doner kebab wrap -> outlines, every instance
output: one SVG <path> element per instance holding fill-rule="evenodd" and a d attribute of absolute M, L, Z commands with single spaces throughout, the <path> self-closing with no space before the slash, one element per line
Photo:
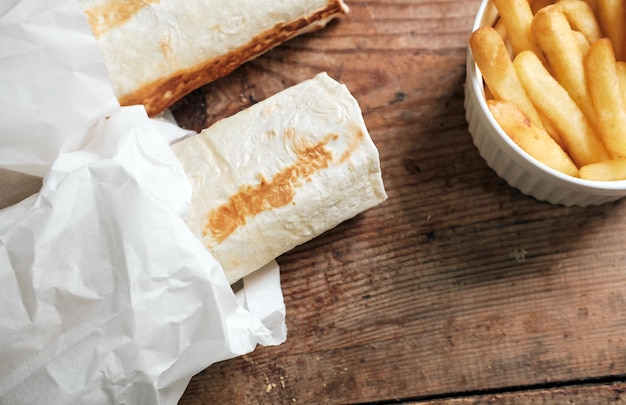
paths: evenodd
<path fill-rule="evenodd" d="M 345 86 L 332 79 L 325 73 L 320 73 L 312 79 L 302 82 L 213 125 L 200 133 L 171 145 L 192 184 L 192 202 L 186 221 L 188 225 L 221 264 L 231 284 L 286 252 L 385 200 L 387 196 L 382 181 L 378 152 L 368 133 L 358 104 Z"/>
<path fill-rule="evenodd" d="M 348 7 L 340 0 L 113 0 L 80 0 L 102 53 L 115 94 L 121 105 L 143 104 L 150 116 L 157 115 L 193 90 L 226 75 L 242 64 L 295 36 L 322 28 L 332 19 L 348 12 Z"/>

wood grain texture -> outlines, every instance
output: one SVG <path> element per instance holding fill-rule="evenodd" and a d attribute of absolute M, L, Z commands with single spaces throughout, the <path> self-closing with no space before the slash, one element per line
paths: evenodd
<path fill-rule="evenodd" d="M 410 402 L 405 405 L 481 405 L 485 404 L 498 405 L 517 405 L 524 404 L 540 405 L 563 404 L 588 405 L 610 404 L 615 405 L 626 404 L 626 385 L 622 382 L 608 385 L 599 384 L 571 386 L 549 389 L 540 389 L 524 391 L 470 396 L 466 397 Z"/>
<path fill-rule="evenodd" d="M 37 177 L 4 169 L 0 169 L 0 209 L 13 205 L 38 192 L 42 184 L 42 179 Z"/>
<path fill-rule="evenodd" d="M 626 206 L 624 202 L 589 208 L 567 208 L 538 202 L 509 187 L 490 170 L 475 150 L 464 118 L 463 93 L 467 39 L 479 1 L 351 1 L 349 15 L 318 32 L 295 39 L 248 63 L 229 76 L 191 94 L 172 109 L 180 124 L 197 130 L 322 71 L 347 85 L 359 102 L 372 137 L 379 149 L 383 174 L 389 200 L 279 258 L 289 334 L 287 342 L 277 347 L 259 347 L 251 354 L 211 366 L 194 377 L 179 404 L 346 404 L 434 397 L 454 393 L 486 391 L 626 375 L 626 277 L 625 264 Z M 517 395 L 518 402 L 501 397 L 493 403 L 546 403 Z M 592 390 L 587 402 L 610 397 Z"/>

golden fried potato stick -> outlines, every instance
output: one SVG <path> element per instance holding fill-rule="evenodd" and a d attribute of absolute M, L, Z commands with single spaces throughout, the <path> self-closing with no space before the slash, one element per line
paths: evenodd
<path fill-rule="evenodd" d="M 528 0 L 493 0 L 499 15 L 506 28 L 507 38 L 515 55 L 525 50 L 530 50 L 541 56 L 536 43 L 531 34 L 531 23 L 533 19 L 533 14 L 529 4 Z"/>
<path fill-rule="evenodd" d="M 595 112 L 589 97 L 583 63 L 583 54 L 577 34 L 571 28 L 563 10 L 558 4 L 545 7 L 538 12 L 532 22 L 531 31 L 538 45 L 545 55 L 553 75 L 583 112 L 589 121 L 595 122 Z"/>
<path fill-rule="evenodd" d="M 577 31 L 573 31 L 574 35 L 575 35 L 578 42 L 578 44 L 583 55 L 587 53 L 589 49 L 590 45 L 590 44 L 586 37 L 581 32 Z"/>
<path fill-rule="evenodd" d="M 565 144 L 561 137 L 556 128 L 544 114 L 538 111 L 537 112 L 543 125 L 543 127 L 546 131 L 561 148 L 565 150 Z"/>
<path fill-rule="evenodd" d="M 603 38 L 592 44 L 584 60 L 585 70 L 591 98 L 598 118 L 597 123 L 597 129 L 606 147 L 613 157 L 626 157 L 626 105 L 624 101 L 616 64 L 615 56 L 611 42 L 608 38 Z"/>
<path fill-rule="evenodd" d="M 571 159 L 546 131 L 534 124 L 531 119 L 516 106 L 509 102 L 494 100 L 488 100 L 487 104 L 495 119 L 512 140 L 522 149 L 531 156 L 540 162 L 556 170 L 574 177 L 579 177 L 578 169 Z"/>
<path fill-rule="evenodd" d="M 537 13 L 537 11 L 544 7 L 555 3 L 556 0 L 530 0 L 530 4 L 533 15 Z"/>
<path fill-rule="evenodd" d="M 622 0 L 597 0 L 597 13 L 600 26 L 604 35 L 610 39 L 613 45 L 614 51 L 618 60 L 625 61 L 626 43 L 626 1 Z"/>
<path fill-rule="evenodd" d="M 620 61 L 618 61 L 616 65 L 617 73 L 619 78 L 622 95 L 622 97 L 625 104 L 626 102 L 626 62 Z"/>
<path fill-rule="evenodd" d="M 538 126 L 543 127 L 542 122 L 537 112 L 518 77 L 505 43 L 496 30 L 488 26 L 477 29 L 470 36 L 469 43 L 473 56 L 487 86 L 494 98 L 514 103 Z"/>
<path fill-rule="evenodd" d="M 507 34 L 506 33 L 506 28 L 504 24 L 502 19 L 498 18 L 493 25 L 493 27 L 498 33 L 502 38 L 506 38 Z"/>
<path fill-rule="evenodd" d="M 603 36 L 598 22 L 593 10 L 589 4 L 582 0 L 560 0 L 558 4 L 562 9 L 572 29 L 583 34 L 590 45 Z"/>
<path fill-rule="evenodd" d="M 554 125 L 559 132 L 565 145 L 566 151 L 578 167 L 610 159 L 610 156 L 602 142 L 596 134 L 593 127 L 568 93 L 548 71 L 534 53 L 525 50 L 514 59 L 513 64 L 528 95 L 539 112 L 543 113 Z"/>
<path fill-rule="evenodd" d="M 622 158 L 614 159 L 584 166 L 580 170 L 580 177 L 587 180 L 604 181 L 611 181 L 626 180 L 626 159 Z"/>
<path fill-rule="evenodd" d="M 584 0 L 591 8 L 595 16 L 596 15 L 597 17 L 598 13 L 598 7 L 597 0 Z"/>

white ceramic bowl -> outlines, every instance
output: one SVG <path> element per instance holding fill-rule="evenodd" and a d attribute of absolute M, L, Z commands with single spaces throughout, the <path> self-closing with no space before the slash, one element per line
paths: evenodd
<path fill-rule="evenodd" d="M 597 205 L 617 200 L 626 197 L 626 181 L 616 181 L 606 182 L 585 180 L 568 176 L 545 165 L 531 157 L 509 138 L 492 116 L 486 104 L 482 76 L 468 47 L 466 68 L 465 101 L 466 117 L 474 144 L 482 157 L 493 170 L 510 185 L 525 194 L 550 203 L 568 206 L 578 206 Z M 493 24 L 497 17 L 497 11 L 491 0 L 483 0 L 477 14 L 472 31 L 482 26 Z"/>

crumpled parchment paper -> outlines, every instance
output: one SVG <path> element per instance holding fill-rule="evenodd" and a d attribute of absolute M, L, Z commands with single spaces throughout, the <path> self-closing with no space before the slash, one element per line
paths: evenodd
<path fill-rule="evenodd" d="M 0 404 L 176 404 L 192 376 L 213 363 L 250 352 L 258 345 L 277 345 L 286 339 L 285 310 L 275 261 L 244 280 L 244 288 L 235 295 L 219 265 L 183 222 L 192 191 L 183 171 L 168 145 L 173 139 L 189 134 L 167 120 L 148 118 L 142 106 L 120 107 L 113 95 L 97 45 L 77 0 L 13 0 L 0 4 L 0 168 L 43 177 L 43 186 L 37 194 L 0 212 Z"/>

